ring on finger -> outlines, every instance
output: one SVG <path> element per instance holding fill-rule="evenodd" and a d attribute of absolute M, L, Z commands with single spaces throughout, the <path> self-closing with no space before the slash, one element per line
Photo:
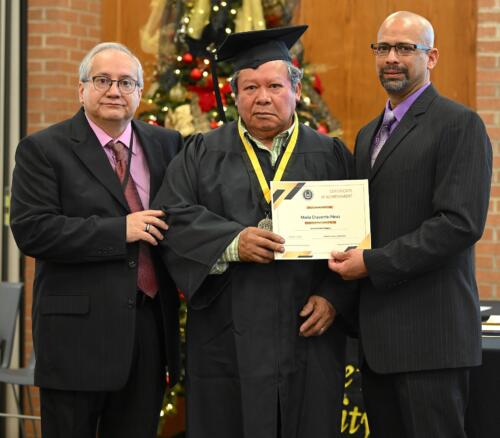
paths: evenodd
<path fill-rule="evenodd" d="M 149 233 L 150 228 L 150 224 L 149 223 L 145 225 L 144 231 Z"/>

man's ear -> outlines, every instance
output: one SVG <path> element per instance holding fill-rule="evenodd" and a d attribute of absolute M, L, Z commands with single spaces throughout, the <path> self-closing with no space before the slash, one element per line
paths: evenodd
<path fill-rule="evenodd" d="M 301 82 L 298 82 L 296 86 L 295 93 L 295 97 L 297 102 L 299 102 L 300 101 L 302 86 Z"/>
<path fill-rule="evenodd" d="M 439 52 L 437 48 L 432 48 L 428 53 L 428 61 L 427 66 L 429 70 L 432 70 L 437 64 L 439 56 Z"/>

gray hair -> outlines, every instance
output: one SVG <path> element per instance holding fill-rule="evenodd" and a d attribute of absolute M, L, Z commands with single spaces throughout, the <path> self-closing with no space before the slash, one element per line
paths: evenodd
<path fill-rule="evenodd" d="M 122 52 L 126 54 L 136 63 L 137 67 L 137 82 L 139 87 L 143 88 L 143 69 L 141 64 L 138 58 L 124 45 L 119 43 L 113 42 L 104 42 L 97 45 L 90 50 L 83 59 L 80 64 L 79 69 L 79 80 L 83 82 L 88 81 L 92 65 L 93 58 L 99 53 L 106 50 L 114 50 Z"/>
<path fill-rule="evenodd" d="M 288 79 L 290 80 L 291 86 L 294 90 L 301 80 L 303 76 L 303 70 L 295 66 L 289 61 L 281 61 L 284 62 L 287 68 Z M 238 92 L 237 84 L 240 72 L 241 71 L 236 71 L 233 75 L 230 82 L 233 93 L 237 96 Z"/>

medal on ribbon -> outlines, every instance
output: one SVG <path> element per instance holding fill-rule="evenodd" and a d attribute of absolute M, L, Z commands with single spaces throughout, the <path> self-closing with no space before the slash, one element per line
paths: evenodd
<path fill-rule="evenodd" d="M 257 177 L 260 186 L 265 200 L 269 206 L 271 199 L 270 189 L 254 149 L 244 134 L 241 119 L 238 122 L 238 131 L 242 142 L 245 148 L 248 157 Z M 284 173 L 297 142 L 299 127 L 298 117 L 296 113 L 294 115 L 294 128 L 291 135 L 290 141 L 285 151 L 273 178 L 274 181 L 280 181 Z M 266 217 L 259 221 L 258 227 L 272 232 L 272 220 L 267 213 Z"/>

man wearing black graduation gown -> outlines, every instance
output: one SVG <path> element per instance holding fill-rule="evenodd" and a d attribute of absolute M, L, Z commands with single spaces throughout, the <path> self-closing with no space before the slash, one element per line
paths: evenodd
<path fill-rule="evenodd" d="M 234 34 L 227 39 L 218 51 L 218 60 L 232 59 L 235 66 L 233 83 L 240 119 L 208 133 L 194 136 L 169 167 L 165 181 L 155 201 L 156 206 L 166 211 L 170 228 L 165 239 L 164 254 L 168 267 L 178 286 L 185 292 L 189 305 L 187 331 L 187 436 L 191 438 L 225 437 L 230 438 L 334 438 L 340 435 L 344 371 L 345 335 L 338 329 L 355 296 L 335 273 L 329 272 L 326 261 L 274 261 L 274 251 L 284 251 L 283 238 L 256 225 L 265 223 L 270 210 L 255 172 L 260 166 L 267 182 L 274 179 L 287 149 L 293 149 L 282 176 L 282 180 L 341 180 L 350 178 L 351 155 L 340 141 L 323 135 L 299 123 L 294 114 L 296 103 L 300 96 L 300 71 L 292 66 L 288 50 L 305 30 L 306 26 Z M 257 157 L 252 163 L 243 143 L 250 144 Z"/>

